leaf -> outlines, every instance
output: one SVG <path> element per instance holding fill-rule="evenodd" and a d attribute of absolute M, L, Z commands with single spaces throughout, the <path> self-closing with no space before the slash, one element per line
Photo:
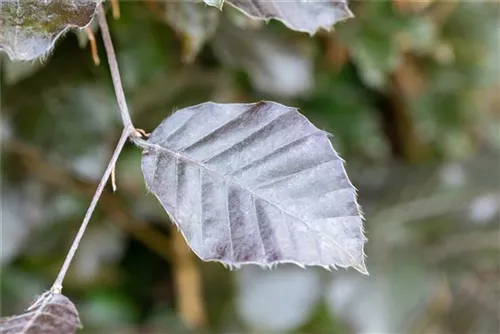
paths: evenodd
<path fill-rule="evenodd" d="M 23 198 L 21 193 L 12 189 L 7 184 L 7 187 L 4 186 L 1 193 L 2 200 L 0 204 L 0 208 L 2 213 L 2 232 L 0 236 L 0 242 L 2 247 L 2 251 L 0 254 L 0 264 L 5 267 L 22 250 L 30 230 L 29 222 L 23 214 L 27 212 L 24 208 L 26 203 L 23 203 Z"/>
<path fill-rule="evenodd" d="M 222 10 L 223 4 L 224 4 L 224 0 L 203 0 L 204 3 L 210 6 L 213 6 L 221 10 Z"/>
<path fill-rule="evenodd" d="M 289 0 L 285 1 L 281 0 L 227 0 L 228 3 L 253 18 L 265 20 L 276 19 L 282 22 L 289 28 L 297 31 L 306 32 L 312 35 L 322 28 L 329 31 L 335 23 L 351 18 L 353 15 L 349 9 L 345 0 Z"/>
<path fill-rule="evenodd" d="M 210 39 L 214 34 L 218 24 L 220 12 L 212 8 L 208 8 L 200 3 L 194 2 L 187 2 L 185 1 L 175 2 L 168 1 L 164 4 L 165 8 L 165 19 L 169 25 L 183 37 L 183 60 L 191 63 L 202 48 L 206 41 Z"/>
<path fill-rule="evenodd" d="M 346 267 L 351 266 L 366 274 L 363 250 L 365 239 L 362 232 L 362 220 L 356 200 L 355 190 L 345 172 L 342 160 L 333 149 L 326 133 L 318 129 L 295 109 L 273 102 L 262 102 L 250 104 L 219 104 L 210 102 L 180 110 L 162 122 L 143 145 L 142 169 L 148 188 L 159 200 L 194 252 L 204 261 L 218 261 L 230 266 L 245 264 L 257 264 L 267 266 L 280 263 L 293 263 L 301 266 L 312 265 L 328 268 L 337 266 Z"/>
<path fill-rule="evenodd" d="M 224 24 L 217 32 L 212 44 L 215 55 L 225 64 L 237 68 L 242 68 L 246 70 L 254 87 L 261 92 L 282 97 L 291 97 L 305 95 L 310 92 L 313 87 L 313 62 L 311 49 L 308 44 L 302 45 L 293 40 L 288 40 L 279 35 L 272 34 L 265 30 L 241 29 L 229 24 Z"/>
<path fill-rule="evenodd" d="M 75 333 L 77 329 L 81 327 L 78 313 L 74 305 L 68 298 L 61 294 L 57 294 L 49 292 L 41 297 L 32 307 L 22 314 L 0 319 L 0 332 L 3 334 L 22 334 L 26 333 L 61 334 L 66 334 Z"/>
<path fill-rule="evenodd" d="M 2 27 L 0 31 L 0 50 L 5 51 L 12 60 L 31 60 L 44 56 L 53 46 L 58 37 L 71 27 L 84 27 L 90 22 L 95 12 L 97 6 L 102 0 L 0 0 L 0 26 Z"/>
<path fill-rule="evenodd" d="M 378 258 L 371 269 L 375 273 L 370 277 L 355 276 L 348 273 L 344 273 L 334 276 L 325 294 L 325 301 L 332 317 L 344 320 L 355 333 L 409 333 L 417 320 L 421 318 L 430 305 L 439 281 L 436 273 L 425 267 L 424 263 L 412 252 L 400 250 L 391 260 L 391 264 L 385 263 L 383 259 Z"/>
<path fill-rule="evenodd" d="M 41 69 L 44 65 L 41 61 L 24 62 L 12 61 L 7 57 L 2 57 L 0 65 L 2 67 L 5 83 L 8 85 L 14 85 L 24 79 L 28 78 L 33 75 Z"/>
<path fill-rule="evenodd" d="M 266 271 L 256 267 L 245 267 L 237 273 L 237 289 L 236 308 L 241 319 L 256 332 L 265 333 L 285 333 L 293 330 L 307 322 L 311 317 L 322 295 L 322 286 L 321 277 L 317 271 L 309 270 L 303 270 L 297 267 L 284 266 L 272 271 Z"/>

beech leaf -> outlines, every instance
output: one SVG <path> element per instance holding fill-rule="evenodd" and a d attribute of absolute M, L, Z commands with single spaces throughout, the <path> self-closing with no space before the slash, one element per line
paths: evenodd
<path fill-rule="evenodd" d="M 297 31 L 306 32 L 313 35 L 320 29 L 330 30 L 335 23 L 354 17 L 349 9 L 346 0 L 249 0 L 226 0 L 226 2 L 253 18 L 265 20 L 276 19 L 282 22 L 289 28 Z"/>
<path fill-rule="evenodd" d="M 24 313 L 0 319 L 0 332 L 3 334 L 25 334 L 29 333 L 58 334 L 71 334 L 76 332 L 81 326 L 77 310 L 72 302 L 68 298 L 63 295 L 49 292 L 44 295 L 29 309 Z"/>
<path fill-rule="evenodd" d="M 97 6 L 102 0 L 0 0 L 0 50 L 5 51 L 12 60 L 32 60 L 43 56 L 50 51 L 58 37 L 71 27 L 84 27 L 90 22 L 95 12 Z"/>
<path fill-rule="evenodd" d="M 356 191 L 347 176 L 341 159 L 331 145 L 327 133 L 317 128 L 295 109 L 273 102 L 262 102 L 250 104 L 220 104 L 209 102 L 177 111 L 158 126 L 144 144 L 142 167 L 147 187 L 157 197 L 192 249 L 202 260 L 220 262 L 231 267 L 246 264 L 269 266 L 280 263 L 293 263 L 300 266 L 345 267 L 351 266 L 366 274 L 363 249 L 365 241 L 362 230 L 362 219 L 356 200 Z"/>

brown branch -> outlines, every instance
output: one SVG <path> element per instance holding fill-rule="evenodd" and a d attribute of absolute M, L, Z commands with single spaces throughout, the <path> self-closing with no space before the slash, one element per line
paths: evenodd
<path fill-rule="evenodd" d="M 42 154 L 38 149 L 17 140 L 13 140 L 9 139 L 4 143 L 3 148 L 10 153 L 19 156 L 24 165 L 30 173 L 34 174 L 41 181 L 53 187 L 58 188 L 91 198 L 94 194 L 97 186 L 95 183 L 78 179 L 68 171 L 56 165 L 46 162 Z M 109 217 L 112 222 L 148 247 L 158 255 L 168 261 L 172 258 L 169 238 L 156 231 L 146 222 L 136 219 L 133 214 L 125 210 L 121 202 L 108 190 L 104 190 L 101 196 L 101 202 L 100 209 Z"/>
<path fill-rule="evenodd" d="M 172 237 L 174 274 L 177 298 L 177 305 L 178 311 L 185 324 L 190 327 L 196 329 L 203 328 L 206 324 L 206 316 L 203 298 L 201 276 L 193 254 L 188 247 L 184 238 L 178 230 L 175 230 Z"/>
<path fill-rule="evenodd" d="M 119 19 L 120 17 L 120 10 L 119 1 L 117 0 L 111 0 L 111 4 L 112 14 L 114 19 Z"/>

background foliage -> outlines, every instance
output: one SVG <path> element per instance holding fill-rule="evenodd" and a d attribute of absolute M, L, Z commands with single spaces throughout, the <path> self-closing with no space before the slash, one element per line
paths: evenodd
<path fill-rule="evenodd" d="M 110 22 L 132 116 L 136 125 L 150 131 L 175 109 L 210 100 L 221 102 L 251 102 L 267 98 L 298 107 L 318 126 L 334 134 L 333 143 L 345 159 L 365 212 L 369 278 L 350 271 L 305 270 L 286 266 L 267 272 L 251 266 L 232 273 L 218 264 L 200 263 L 190 252 L 154 198 L 146 193 L 140 170 L 140 151 L 130 146 L 121 157 L 117 169 L 118 192 L 113 196 L 110 189 L 105 193 L 66 280 L 65 292 L 78 306 L 87 333 L 256 332 L 352 333 L 357 332 L 412 333 L 494 333 L 499 331 L 500 266 L 499 249 L 500 182 L 499 167 L 500 131 L 499 5 L 493 2 L 405 1 L 354 1 L 350 6 L 357 18 L 337 24 L 335 33 L 319 32 L 314 38 L 286 29 L 281 23 L 257 24 L 227 6 L 211 34 L 195 17 L 172 23 L 172 3 L 141 1 L 120 3 L 121 18 Z M 2 54 L 1 89 L 2 176 L 1 291 L 1 316 L 19 312 L 52 283 L 122 128 L 107 67 L 93 65 L 84 32 L 68 35 L 58 43 L 52 55 L 42 62 L 12 63 Z M 99 57 L 105 59 L 103 46 L 98 42 Z M 207 11 L 218 10 L 193 4 Z"/>

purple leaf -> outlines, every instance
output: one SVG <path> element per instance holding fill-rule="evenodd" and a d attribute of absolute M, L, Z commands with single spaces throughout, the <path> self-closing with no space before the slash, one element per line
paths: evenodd
<path fill-rule="evenodd" d="M 363 250 L 365 239 L 362 230 L 362 219 L 356 200 L 356 191 L 346 175 L 342 160 L 334 150 L 325 132 L 317 128 L 295 109 L 273 102 L 261 102 L 250 104 L 226 104 L 206 103 L 180 110 L 162 122 L 154 131 L 144 146 L 142 169 L 148 188 L 159 200 L 173 221 L 179 228 L 193 251 L 204 261 L 219 261 L 226 265 L 257 264 L 267 266 L 279 263 L 293 263 L 301 266 L 344 267 L 351 266 L 366 274 Z"/>

